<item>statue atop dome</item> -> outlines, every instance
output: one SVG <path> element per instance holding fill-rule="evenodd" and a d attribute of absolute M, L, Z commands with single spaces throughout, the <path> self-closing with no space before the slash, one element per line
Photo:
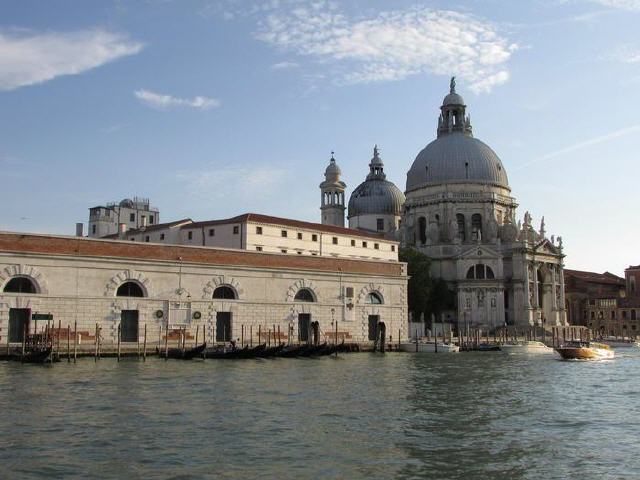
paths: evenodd
<path fill-rule="evenodd" d="M 451 94 L 455 94 L 457 92 L 455 91 L 456 83 L 455 76 L 452 76 L 450 82 L 450 92 Z"/>

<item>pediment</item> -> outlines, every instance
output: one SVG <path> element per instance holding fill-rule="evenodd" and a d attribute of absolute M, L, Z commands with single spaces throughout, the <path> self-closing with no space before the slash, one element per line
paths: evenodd
<path fill-rule="evenodd" d="M 490 259 L 497 258 L 501 256 L 501 254 L 495 250 L 484 245 L 474 245 L 476 246 L 471 246 L 461 251 L 458 257 L 460 259 L 475 259 L 479 260 L 484 259 Z"/>
<path fill-rule="evenodd" d="M 537 254 L 545 254 L 554 256 L 559 254 L 559 248 L 553 245 L 549 240 L 545 238 L 536 244 L 535 250 Z"/>

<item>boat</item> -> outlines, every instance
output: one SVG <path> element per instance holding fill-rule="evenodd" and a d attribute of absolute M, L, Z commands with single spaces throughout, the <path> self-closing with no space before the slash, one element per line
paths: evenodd
<path fill-rule="evenodd" d="M 52 350 L 51 346 L 47 347 L 41 348 L 36 348 L 26 351 L 25 351 L 24 355 L 20 354 L 15 356 L 15 359 L 20 361 L 23 363 L 43 363 L 47 362 L 51 360 Z"/>
<path fill-rule="evenodd" d="M 200 355 L 202 355 L 206 348 L 206 343 L 197 346 L 189 349 L 173 348 L 163 351 L 158 352 L 160 357 L 165 358 L 177 359 L 186 360 L 190 360 Z"/>
<path fill-rule="evenodd" d="M 414 353 L 456 353 L 460 351 L 460 347 L 456 345 L 446 342 L 437 342 L 437 344 L 433 341 L 417 341 L 400 343 L 400 350 L 405 352 Z"/>
<path fill-rule="evenodd" d="M 564 344 L 556 349 L 563 359 L 568 360 L 590 360 L 609 359 L 614 358 L 614 352 L 610 346 L 602 343 L 594 342 L 588 342 L 572 341 Z"/>
<path fill-rule="evenodd" d="M 311 347 L 311 345 L 303 344 L 297 345 L 287 345 L 277 353 L 276 357 L 291 358 L 289 357 L 303 356 L 306 350 Z"/>
<path fill-rule="evenodd" d="M 553 348 L 549 347 L 542 342 L 538 341 L 519 341 L 517 342 L 511 342 L 500 345 L 500 350 L 508 354 L 551 354 L 555 351 Z"/>
<path fill-rule="evenodd" d="M 258 352 L 254 355 L 258 358 L 267 358 L 276 356 L 285 346 L 284 342 L 281 344 L 276 346 L 270 347 L 266 347 L 266 344 L 264 349 Z"/>
<path fill-rule="evenodd" d="M 605 337 L 598 339 L 598 342 L 608 345 L 614 348 L 623 348 L 636 347 L 636 348 L 640 347 L 640 342 L 634 339 L 628 338 Z"/>

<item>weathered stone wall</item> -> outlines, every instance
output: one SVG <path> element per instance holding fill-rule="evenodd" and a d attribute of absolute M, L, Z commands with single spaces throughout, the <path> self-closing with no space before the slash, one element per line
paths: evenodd
<path fill-rule="evenodd" d="M 291 324 L 297 340 L 298 313 L 311 313 L 311 321 L 318 321 L 321 335 L 334 332 L 332 321 L 338 321 L 339 338 L 345 336 L 347 341 L 368 341 L 368 315 L 379 315 L 387 328 L 387 335 L 406 337 L 407 299 L 404 263 L 370 262 L 318 257 L 300 257 L 186 247 L 147 245 L 124 242 L 30 235 L 0 234 L 0 291 L 14 276 L 28 277 L 36 286 L 36 294 L 0 293 L 0 342 L 6 342 L 10 308 L 28 308 L 33 313 L 52 313 L 56 326 L 59 320 L 64 328 L 78 324 L 78 331 L 93 337 L 96 323 L 100 324 L 104 343 L 116 342 L 122 310 L 137 310 L 139 314 L 139 335 L 147 325 L 148 342 L 157 342 L 159 329 L 186 327 L 191 335 L 206 328 L 208 341 L 214 339 L 217 312 L 232 312 L 233 338 L 240 338 L 243 326 L 247 334 L 251 327 L 256 342 L 259 326 L 264 331 L 279 327 L 284 338 Z M 145 297 L 116 297 L 118 286 L 130 280 L 142 287 Z M 215 288 L 224 284 L 236 292 L 237 300 L 212 299 Z M 311 303 L 294 301 L 295 294 L 302 288 L 311 290 L 317 302 Z M 384 299 L 381 305 L 366 303 L 369 292 L 376 292 Z M 345 296 L 352 290 L 353 297 Z"/>

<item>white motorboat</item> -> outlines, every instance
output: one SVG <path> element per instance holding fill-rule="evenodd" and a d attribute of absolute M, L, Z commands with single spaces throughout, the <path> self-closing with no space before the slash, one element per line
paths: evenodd
<path fill-rule="evenodd" d="M 433 341 L 415 341 L 411 342 L 400 343 L 400 349 L 405 352 L 414 353 L 456 353 L 460 350 L 459 346 L 449 343 L 445 343 L 438 341 L 437 344 Z"/>
<path fill-rule="evenodd" d="M 509 354 L 553 354 L 554 349 L 545 345 L 545 344 L 539 341 L 520 341 L 516 342 L 511 342 L 500 345 L 500 350 Z"/>
<path fill-rule="evenodd" d="M 633 347 L 637 348 L 640 347 L 640 342 L 630 338 L 621 338 L 609 337 L 605 337 L 598 340 L 598 342 L 608 345 L 614 348 L 626 348 Z"/>

